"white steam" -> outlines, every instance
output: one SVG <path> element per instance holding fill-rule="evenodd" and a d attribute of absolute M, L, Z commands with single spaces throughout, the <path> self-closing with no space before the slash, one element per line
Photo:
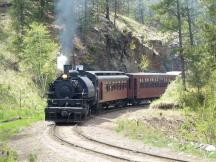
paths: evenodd
<path fill-rule="evenodd" d="M 61 71 L 64 71 L 64 65 L 68 64 L 68 58 L 65 56 L 61 54 L 61 55 L 58 56 L 57 61 L 57 69 Z"/>
<path fill-rule="evenodd" d="M 60 70 L 62 70 L 64 65 L 67 64 L 69 64 L 71 62 L 71 58 L 73 47 L 73 40 L 76 35 L 77 31 L 78 23 L 80 17 L 84 10 L 84 0 L 56 0 L 55 10 L 56 12 L 56 19 L 57 17 L 56 23 L 60 28 L 60 36 L 59 38 L 61 46 L 61 53 L 57 61 L 58 63 L 57 68 Z"/>

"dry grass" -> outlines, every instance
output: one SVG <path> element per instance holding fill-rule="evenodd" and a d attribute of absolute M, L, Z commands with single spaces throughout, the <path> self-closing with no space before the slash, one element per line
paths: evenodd
<path fill-rule="evenodd" d="M 164 109 L 165 110 L 170 109 L 174 109 L 179 107 L 179 105 L 175 103 L 171 103 L 165 102 L 167 103 L 163 102 L 165 103 L 161 103 L 154 105 L 151 106 L 152 109 Z"/>
<path fill-rule="evenodd" d="M 118 15 L 118 17 L 116 20 L 116 25 L 119 30 L 123 31 L 132 32 L 133 36 L 134 36 L 142 40 L 145 45 L 146 46 L 150 46 L 149 43 L 149 41 L 153 40 L 157 40 L 162 41 L 163 44 L 169 43 L 173 38 L 173 34 L 166 32 L 162 32 L 153 27 L 148 26 L 140 23 L 128 17 L 122 15 Z M 114 18 L 113 13 L 111 17 L 112 19 Z"/>

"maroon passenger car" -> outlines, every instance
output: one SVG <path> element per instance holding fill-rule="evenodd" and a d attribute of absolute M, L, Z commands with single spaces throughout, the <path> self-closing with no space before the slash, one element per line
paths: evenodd
<path fill-rule="evenodd" d="M 125 73 L 117 71 L 88 71 L 84 73 L 92 80 L 92 81 L 95 86 L 96 90 L 96 102 L 99 107 L 107 107 L 110 105 L 114 105 L 116 106 L 126 102 L 128 98 L 128 84 L 129 78 Z"/>
<path fill-rule="evenodd" d="M 175 80 L 178 75 L 180 75 L 180 72 L 157 73 L 130 73 L 126 74 L 122 72 L 114 71 L 88 71 L 84 73 L 91 79 L 91 80 L 95 86 L 96 93 L 96 97 L 95 99 L 97 107 L 108 107 L 112 105 L 117 106 L 121 106 L 129 104 L 127 103 L 134 104 L 139 104 L 142 100 L 146 100 L 158 98 L 164 93 L 168 85 L 171 81 Z"/>
<path fill-rule="evenodd" d="M 99 85 L 99 103 L 110 102 L 110 101 L 119 100 L 123 100 L 128 98 L 128 83 L 129 77 L 125 75 L 119 75 L 117 76 L 100 76 L 98 77 Z"/>
<path fill-rule="evenodd" d="M 167 87 L 170 82 L 176 79 L 176 77 L 181 73 L 177 72 L 171 72 L 169 73 L 130 73 L 126 75 L 128 75 L 130 79 L 129 79 L 128 98 L 131 99 L 139 100 L 146 99 L 152 99 L 160 97 L 165 91 Z"/>

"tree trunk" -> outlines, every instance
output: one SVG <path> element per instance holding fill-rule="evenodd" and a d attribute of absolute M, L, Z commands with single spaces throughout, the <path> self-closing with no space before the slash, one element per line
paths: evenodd
<path fill-rule="evenodd" d="M 192 22 L 191 13 L 189 8 L 188 5 L 186 9 L 187 11 L 187 18 L 189 31 L 190 45 L 193 46 L 194 45 L 194 41 L 192 27 Z"/>
<path fill-rule="evenodd" d="M 44 12 L 45 4 L 45 0 L 40 0 L 40 18 L 41 20 L 44 16 Z"/>
<path fill-rule="evenodd" d="M 137 4 L 138 6 L 137 5 L 138 9 L 138 13 L 137 18 L 138 16 L 138 21 L 142 23 L 143 25 L 144 23 L 144 14 L 143 9 L 144 9 L 143 5 L 143 1 L 142 0 L 138 0 Z"/>
<path fill-rule="evenodd" d="M 144 10 L 143 2 L 144 1 L 140 0 L 140 13 L 141 23 L 144 24 L 144 14 L 143 10 Z"/>
<path fill-rule="evenodd" d="M 97 8 L 96 6 L 97 10 L 96 8 L 97 11 L 97 15 L 99 12 L 99 0 L 96 0 L 96 4 Z"/>
<path fill-rule="evenodd" d="M 177 11 L 178 27 L 179 41 L 179 45 L 180 51 L 179 49 L 180 54 L 181 64 L 182 72 L 182 76 L 183 86 L 186 91 L 186 80 L 185 65 L 185 60 L 183 52 L 183 45 L 182 30 L 182 24 L 181 15 L 180 8 L 180 4 L 179 0 L 175 1 L 177 2 Z"/>
<path fill-rule="evenodd" d="M 140 16 L 142 25 L 143 23 L 144 25 L 144 16 L 143 7 L 141 7 Z"/>
<path fill-rule="evenodd" d="M 24 2 L 20 2 L 20 18 L 19 16 L 20 22 L 20 31 L 19 31 L 21 35 L 21 38 L 24 34 L 24 28 L 25 22 L 24 24 L 25 19 L 24 14 Z"/>
<path fill-rule="evenodd" d="M 87 32 L 86 34 L 87 30 L 88 21 L 87 12 L 88 5 L 87 2 L 88 4 L 87 0 L 85 0 L 84 4 L 85 2 L 84 7 L 84 24 L 83 31 L 84 29 L 83 34 L 84 32 L 83 39 L 84 43 L 86 43 L 86 36 Z"/>
<path fill-rule="evenodd" d="M 87 23 L 87 6 L 88 8 L 87 4 L 87 0 L 85 0 L 85 5 L 84 3 L 85 10 L 84 8 L 85 12 L 84 10 L 85 14 L 85 26 Z"/>
<path fill-rule="evenodd" d="M 112 57 L 111 54 L 111 40 L 108 34 L 105 35 L 106 39 L 106 49 L 107 57 Z"/>
<path fill-rule="evenodd" d="M 127 0 L 127 14 L 129 18 L 130 15 L 130 0 Z"/>
<path fill-rule="evenodd" d="M 116 26 L 116 22 L 117 14 L 117 0 L 115 0 L 115 11 L 114 22 L 114 26 Z"/>
<path fill-rule="evenodd" d="M 92 0 L 92 8 L 95 9 L 95 0 Z"/>
<path fill-rule="evenodd" d="M 109 21 L 110 19 L 110 11 L 109 4 L 109 0 L 106 0 L 106 17 Z"/>

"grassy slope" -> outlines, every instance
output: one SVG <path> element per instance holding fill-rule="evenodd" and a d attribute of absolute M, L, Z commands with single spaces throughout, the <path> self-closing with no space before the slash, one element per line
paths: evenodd
<path fill-rule="evenodd" d="M 124 119 L 119 121 L 118 120 L 116 130 L 117 132 L 134 140 L 139 140 L 143 142 L 144 144 L 152 146 L 159 147 L 168 148 L 175 151 L 180 152 L 188 153 L 199 157 L 206 158 L 210 158 L 216 160 L 216 153 L 209 153 L 195 148 L 198 146 L 191 142 L 185 143 L 181 141 L 182 139 L 173 137 L 171 138 L 167 136 L 164 132 L 159 129 L 156 129 L 152 127 L 149 127 L 146 123 L 141 121 L 137 123 L 137 121 L 133 120 Z"/>
<path fill-rule="evenodd" d="M 32 79 L 28 77 L 28 75 L 17 72 L 11 70 L 7 70 L 5 71 L 1 71 L 0 74 L 0 81 L 1 89 L 0 100 L 0 142 L 6 140 L 12 136 L 16 133 L 20 131 L 22 127 L 27 126 L 31 123 L 38 120 L 42 120 L 43 118 L 43 109 L 45 106 L 45 102 L 39 97 L 37 88 L 36 88 L 31 80 Z M 6 120 L 9 120 L 17 117 L 21 117 L 21 120 L 12 122 L 10 123 L 1 123 L 2 122 Z"/>
<path fill-rule="evenodd" d="M 182 98 L 181 97 L 181 93 L 183 93 L 183 88 L 181 83 L 181 79 L 179 77 L 178 79 L 171 83 L 168 87 L 166 91 L 161 97 L 161 98 L 152 102 L 150 106 L 152 107 L 150 108 L 159 108 L 164 105 L 164 106 L 169 105 L 173 106 L 177 105 L 180 106 Z M 175 93 L 178 92 L 180 93 Z"/>
<path fill-rule="evenodd" d="M 198 117 L 197 116 L 196 112 L 188 110 L 187 108 L 183 109 L 163 110 L 155 109 L 151 109 L 149 114 L 143 114 L 141 118 L 133 119 L 128 119 L 126 118 L 119 121 L 117 123 L 116 131 L 126 136 L 133 139 L 139 140 L 148 145 L 152 145 L 152 146 L 169 148 L 176 151 L 189 153 L 200 157 L 207 158 L 211 158 L 216 160 L 216 153 L 210 153 L 196 149 L 197 144 L 193 142 L 201 142 L 205 143 L 204 136 L 197 132 L 193 124 L 194 124 L 193 120 Z M 161 105 L 166 105 L 167 103 L 180 106 L 181 107 L 185 107 L 181 104 L 184 99 L 181 97 L 183 92 L 182 84 L 180 79 L 177 79 L 176 81 L 170 84 L 165 93 L 160 99 L 156 100 L 151 104 L 151 108 L 157 108 Z M 182 122 L 177 129 L 170 128 L 173 127 L 175 128 L 175 125 L 171 124 L 171 127 L 166 129 L 164 126 L 167 126 L 167 122 L 164 122 L 164 119 L 170 123 L 175 123 L 180 120 L 176 116 L 182 116 Z M 155 127 L 155 123 L 151 123 L 152 119 L 153 120 L 162 124 L 161 128 L 159 127 Z M 194 100 L 193 97 L 187 95 L 192 101 L 190 102 L 195 102 L 195 98 Z M 175 132 L 171 135 L 166 133 L 169 132 Z M 170 120 L 170 113 L 173 119 Z M 147 118 L 147 120 L 142 120 Z"/>
<path fill-rule="evenodd" d="M 7 140 L 17 133 L 21 131 L 24 127 L 28 126 L 32 123 L 44 119 L 43 110 L 45 106 L 45 102 L 39 95 L 38 89 L 33 82 L 31 78 L 31 74 L 26 73 L 22 72 L 16 70 L 18 58 L 17 54 L 10 51 L 11 47 L 11 43 L 13 39 L 13 31 L 11 31 L 11 22 L 10 18 L 7 14 L 4 16 L 0 16 L 0 152 L 9 152 L 9 154 L 4 155 L 0 153 L 0 161 L 12 161 L 16 154 L 8 150 L 8 149 L 5 145 Z M 21 120 L 14 121 L 7 123 L 2 122 L 8 120 L 18 117 L 21 117 Z"/>
<path fill-rule="evenodd" d="M 144 41 L 144 45 L 148 47 L 149 47 L 148 41 L 153 40 L 159 40 L 163 42 L 163 43 L 167 43 L 171 40 L 169 39 L 173 40 L 172 39 L 173 34 L 172 36 L 170 33 L 166 32 L 162 32 L 153 27 L 152 27 L 145 25 L 142 24 L 136 21 L 131 18 L 121 15 L 118 14 L 118 18 L 116 20 L 116 25 L 119 30 L 120 28 L 120 31 L 124 31 L 125 30 L 129 32 L 132 32 L 133 36 L 138 37 L 136 38 L 143 39 Z M 111 17 L 113 20 L 113 13 Z"/>

